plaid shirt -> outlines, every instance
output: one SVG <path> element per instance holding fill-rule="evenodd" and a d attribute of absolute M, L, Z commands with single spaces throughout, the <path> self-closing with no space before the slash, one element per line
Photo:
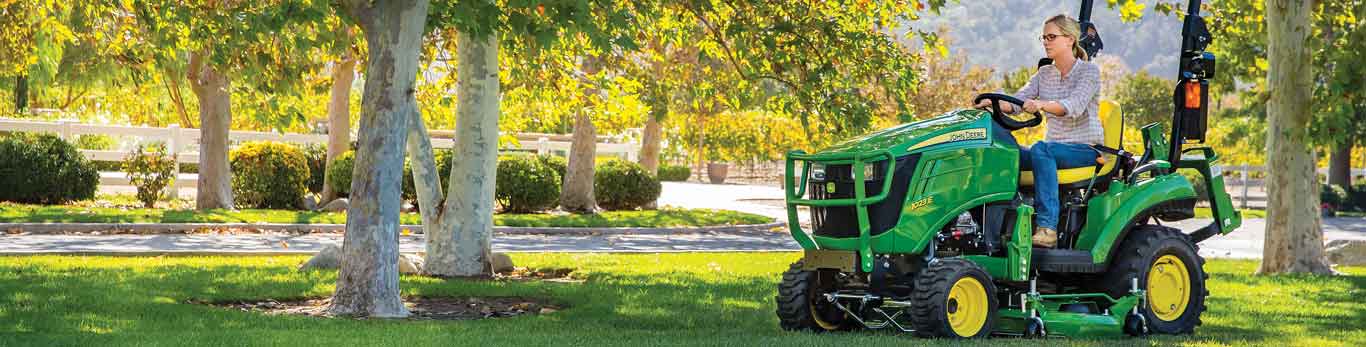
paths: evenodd
<path fill-rule="evenodd" d="M 1026 85 L 1013 96 L 1023 100 L 1058 101 L 1067 112 L 1063 115 L 1055 115 L 1044 112 L 1047 121 L 1045 141 L 1090 144 L 1104 144 L 1103 128 L 1098 116 L 1099 112 L 1098 96 L 1100 87 L 1100 70 L 1097 64 L 1078 59 L 1067 77 L 1063 76 L 1055 66 L 1050 64 L 1039 68 Z"/>

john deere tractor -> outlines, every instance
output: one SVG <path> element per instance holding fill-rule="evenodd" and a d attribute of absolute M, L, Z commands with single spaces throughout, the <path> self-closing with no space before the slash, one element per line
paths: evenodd
<path fill-rule="evenodd" d="M 1040 125 L 1041 114 L 1008 115 L 1000 105 L 1007 102 L 1022 107 L 1024 102 L 1005 94 L 981 94 L 972 103 L 989 100 L 990 108 L 950 111 L 934 118 L 877 131 L 812 153 L 788 152 L 784 182 L 790 232 L 806 253 L 783 274 L 776 298 L 780 327 L 789 330 L 831 331 L 892 328 L 922 336 L 970 338 L 991 335 L 1058 336 L 1083 337 L 1191 333 L 1199 325 L 1208 292 L 1198 243 L 1214 235 L 1228 234 L 1241 224 L 1241 216 L 1232 206 L 1216 165 L 1217 153 L 1205 143 L 1209 80 L 1214 74 L 1214 56 L 1203 49 L 1211 40 L 1198 11 L 1200 0 L 1190 0 L 1184 23 L 1178 82 L 1172 96 L 1176 107 L 1169 130 L 1157 123 L 1142 126 L 1143 150 L 1139 156 L 1122 149 L 1122 114 L 1114 102 L 1101 101 L 1100 114 L 1105 138 L 1094 166 L 1059 170 L 1060 196 L 1059 242 L 1056 248 L 1032 248 L 1033 182 L 1031 172 L 1019 168 L 1019 146 L 1010 131 Z M 1214 222 L 1189 234 L 1161 223 L 1193 218 L 1196 201 L 1202 198 L 1210 203 Z M 1182 168 L 1199 171 L 1208 195 L 1200 197 L 1188 179 L 1175 171 Z M 1084 0 L 1079 18 L 1085 31 L 1094 28 L 1089 21 L 1092 0 Z M 801 226 L 800 213 L 810 213 L 809 229 Z"/>

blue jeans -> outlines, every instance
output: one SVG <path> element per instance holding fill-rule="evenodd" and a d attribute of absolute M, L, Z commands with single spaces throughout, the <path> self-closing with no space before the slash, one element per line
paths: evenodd
<path fill-rule="evenodd" d="M 1061 169 L 1096 166 L 1097 151 L 1089 145 L 1085 144 L 1039 141 L 1030 148 L 1020 148 L 1020 159 L 1021 167 L 1031 168 L 1034 180 L 1035 198 L 1037 210 L 1035 225 L 1056 230 L 1060 212 L 1058 172 Z"/>

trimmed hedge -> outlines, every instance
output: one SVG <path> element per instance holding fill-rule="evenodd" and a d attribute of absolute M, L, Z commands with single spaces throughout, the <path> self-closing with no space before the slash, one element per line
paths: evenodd
<path fill-rule="evenodd" d="M 691 175 L 690 167 L 678 165 L 663 164 L 658 167 L 658 179 L 661 181 L 686 181 Z"/>
<path fill-rule="evenodd" d="M 562 186 L 562 181 L 566 174 L 567 170 L 567 158 L 550 154 L 544 155 L 536 155 L 543 163 L 554 171 L 561 179 L 561 184 Z"/>
<path fill-rule="evenodd" d="M 351 181 L 354 165 L 354 160 L 355 150 L 350 150 L 341 154 L 334 158 L 332 164 L 327 170 L 327 175 L 334 192 L 341 196 L 348 196 L 351 185 Z"/>
<path fill-rule="evenodd" d="M 1348 192 L 1348 204 L 1357 211 L 1366 211 L 1366 183 L 1359 183 L 1352 186 L 1352 187 Z"/>
<path fill-rule="evenodd" d="M 594 195 L 600 207 L 609 210 L 629 210 L 642 207 L 655 201 L 660 195 L 662 187 L 658 180 L 637 163 L 616 159 L 612 159 L 599 164 L 594 175 Z"/>
<path fill-rule="evenodd" d="M 56 136 L 48 134 L 35 134 L 13 133 L 0 138 L 0 201 L 40 204 L 60 204 L 77 200 L 86 200 L 94 197 L 99 180 L 99 174 L 77 150 L 72 144 Z"/>
<path fill-rule="evenodd" d="M 310 193 L 320 194 L 323 189 L 324 181 L 326 174 L 326 162 L 327 146 L 320 144 L 309 144 L 300 146 L 307 160 L 309 172 L 309 176 L 307 184 L 308 189 Z"/>
<path fill-rule="evenodd" d="M 1326 204 L 1336 210 L 1341 210 L 1345 209 L 1344 204 L 1348 202 L 1348 192 L 1339 185 L 1325 184 L 1321 186 L 1320 196 L 1321 200 L 1321 204 Z"/>
<path fill-rule="evenodd" d="M 292 145 L 274 142 L 248 142 L 231 151 L 229 155 L 229 165 L 233 176 L 232 185 L 236 203 L 240 207 L 278 209 L 298 209 L 308 189 L 309 172 L 308 161 L 302 149 Z"/>
<path fill-rule="evenodd" d="M 443 193 L 447 191 L 452 163 L 452 151 L 448 149 L 434 149 L 434 157 L 437 168 L 437 174 L 441 183 L 441 188 Z M 411 160 L 405 160 L 402 185 L 402 199 L 409 200 L 416 200 L 415 185 L 413 177 Z"/>
<path fill-rule="evenodd" d="M 540 157 L 526 154 L 513 154 L 498 157 L 496 175 L 495 199 L 502 207 L 504 212 L 515 213 L 525 213 L 536 212 L 553 208 L 557 205 L 561 192 L 561 176 Z"/>

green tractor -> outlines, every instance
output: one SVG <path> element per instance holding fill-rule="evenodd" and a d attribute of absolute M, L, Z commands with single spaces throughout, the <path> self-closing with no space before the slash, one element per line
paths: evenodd
<path fill-rule="evenodd" d="M 1023 106 L 1023 101 L 1004 94 L 981 94 L 974 103 L 990 99 L 992 108 L 951 111 L 935 118 L 881 130 L 813 153 L 788 152 L 784 182 L 790 232 L 804 250 L 804 257 L 783 274 L 776 299 L 779 324 L 785 330 L 832 331 L 889 328 L 922 336 L 966 338 L 999 335 L 1086 337 L 1191 333 L 1199 323 L 1208 293 L 1198 243 L 1212 236 L 1230 233 L 1242 223 L 1225 190 L 1214 149 L 1204 146 L 1209 80 L 1214 75 L 1214 56 L 1203 51 L 1210 39 L 1202 18 L 1192 14 L 1184 19 L 1179 83 L 1172 94 L 1176 106 L 1170 131 L 1155 123 L 1142 127 L 1144 150 L 1138 157 L 1121 148 L 1122 113 L 1114 103 L 1102 101 L 1100 115 L 1106 137 L 1095 166 L 1059 170 L 1060 200 L 1059 242 L 1056 248 L 1032 247 L 1032 174 L 1019 168 L 1019 147 L 1010 131 L 1040 124 L 1040 114 L 1009 116 L 1001 111 L 1001 101 Z M 1161 223 L 1193 218 L 1198 193 L 1177 168 L 1195 169 L 1202 175 L 1215 221 L 1189 234 Z M 1086 32 L 1092 0 L 1084 0 L 1079 18 Z M 810 209 L 810 232 L 799 223 L 799 206 Z M 1198 14 L 1200 0 L 1190 0 L 1187 13 Z"/>

